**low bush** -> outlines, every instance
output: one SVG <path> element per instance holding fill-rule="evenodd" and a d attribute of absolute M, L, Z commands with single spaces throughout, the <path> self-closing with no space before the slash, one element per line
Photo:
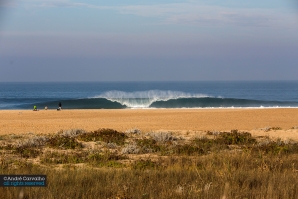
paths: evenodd
<path fill-rule="evenodd" d="M 50 152 L 48 151 L 47 153 L 46 151 L 40 159 L 41 163 L 46 164 L 73 164 L 82 163 L 86 161 L 88 153 L 84 152 Z"/>
<path fill-rule="evenodd" d="M 47 140 L 46 145 L 50 147 L 55 148 L 70 149 L 83 148 L 83 147 L 82 143 L 78 142 L 76 139 L 76 138 L 68 136 L 60 135 L 56 135 L 51 137 Z"/>
<path fill-rule="evenodd" d="M 130 143 L 123 147 L 121 151 L 122 154 L 136 154 L 140 153 L 140 149 L 138 145 L 134 142 Z"/>
<path fill-rule="evenodd" d="M 148 134 L 150 135 L 149 136 L 154 140 L 157 142 L 163 143 L 171 141 L 174 141 L 178 139 L 174 136 L 173 136 L 171 132 L 152 132 Z"/>
<path fill-rule="evenodd" d="M 30 147 L 26 147 L 22 146 L 23 147 L 19 147 L 15 148 L 14 153 L 17 154 L 21 155 L 22 158 L 35 158 L 39 156 L 41 153 L 42 155 L 42 150 L 40 149 Z"/>
<path fill-rule="evenodd" d="M 252 152 L 261 152 L 267 154 L 279 155 L 282 154 L 289 154 L 298 153 L 298 143 L 286 143 L 280 140 L 274 141 L 271 140 L 271 141 L 260 143 L 252 147 Z"/>
<path fill-rule="evenodd" d="M 88 142 L 91 141 L 101 141 L 109 143 L 115 143 L 119 145 L 123 145 L 125 142 L 126 138 L 129 138 L 124 133 L 111 129 L 99 129 L 99 130 L 92 132 L 86 132 L 79 135 L 78 136 L 77 138 L 82 141 Z"/>
<path fill-rule="evenodd" d="M 136 142 L 140 149 L 139 153 L 146 153 L 157 152 L 161 150 L 162 146 L 157 143 L 157 141 L 151 138 L 150 139 L 146 138 L 142 138 L 144 139 L 137 139 Z"/>
<path fill-rule="evenodd" d="M 246 132 L 240 132 L 237 130 L 233 130 L 230 132 L 221 132 L 217 137 L 215 142 L 222 143 L 229 145 L 250 144 L 256 143 L 256 139 L 252 137 L 250 133 Z"/>

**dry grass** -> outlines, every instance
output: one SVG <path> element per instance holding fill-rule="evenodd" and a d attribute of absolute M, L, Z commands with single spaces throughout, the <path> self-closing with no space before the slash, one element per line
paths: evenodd
<path fill-rule="evenodd" d="M 229 132 L 219 132 L 213 133 L 207 132 L 205 137 L 198 138 L 194 137 L 189 140 L 177 139 L 171 132 L 155 133 L 127 132 L 124 137 L 121 132 L 116 132 L 112 130 L 105 130 L 113 134 L 109 137 L 108 133 L 99 136 L 104 130 L 99 130 L 100 133 L 90 132 L 72 133 L 78 131 L 61 132 L 53 136 L 47 136 L 29 141 L 34 135 L 29 138 L 25 135 L 13 140 L 10 136 L 2 136 L 0 142 L 0 174 L 47 174 L 48 187 L 0 188 L 0 198 L 18 198 L 21 189 L 24 198 L 173 198 L 262 198 L 266 199 L 289 198 L 298 198 L 298 143 L 290 141 L 272 140 L 268 138 L 253 138 L 249 132 L 240 132 L 236 130 Z M 98 145 L 96 150 L 88 148 L 89 139 Z M 71 140 L 71 145 L 66 139 Z M 61 142 L 65 144 L 61 148 Z M 51 139 L 55 138 L 55 142 Z"/>

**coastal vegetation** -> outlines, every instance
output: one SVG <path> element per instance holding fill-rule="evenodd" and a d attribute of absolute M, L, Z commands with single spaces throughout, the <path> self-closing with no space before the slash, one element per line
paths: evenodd
<path fill-rule="evenodd" d="M 0 198 L 116 198 L 120 199 L 133 198 L 224 198 L 298 198 L 298 143 L 291 140 L 272 139 L 267 136 L 253 137 L 251 133 L 234 130 L 227 132 L 206 131 L 199 136 L 195 133 L 191 133 L 187 136 L 182 136 L 178 133 L 165 131 L 159 132 L 142 132 L 138 129 L 132 129 L 122 132 L 111 129 L 99 129 L 90 133 L 78 128 L 49 135 L 39 135 L 31 133 L 16 136 L 7 134 L 0 137 L 0 174 L 34 174 L 47 175 L 47 187 L 0 187 Z M 271 131 L 282 130 L 279 127 L 265 128 L 264 131 Z"/>

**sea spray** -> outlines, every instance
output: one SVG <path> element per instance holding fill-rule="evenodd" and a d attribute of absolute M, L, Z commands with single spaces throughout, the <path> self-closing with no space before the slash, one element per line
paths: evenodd
<path fill-rule="evenodd" d="M 149 108 L 154 102 L 163 101 L 164 101 L 187 98 L 201 98 L 208 97 L 207 95 L 201 94 L 194 94 L 178 91 L 174 91 L 166 90 L 168 91 L 158 90 L 139 91 L 131 92 L 126 92 L 114 90 L 115 91 L 109 91 L 95 97 L 93 98 L 105 98 L 111 101 L 116 102 L 117 102 L 130 108 Z"/>

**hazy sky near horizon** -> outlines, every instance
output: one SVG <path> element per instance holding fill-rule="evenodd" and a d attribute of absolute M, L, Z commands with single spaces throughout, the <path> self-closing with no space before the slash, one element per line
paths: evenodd
<path fill-rule="evenodd" d="M 298 80 L 298 4 L 296 0 L 252 0 L 248 1 L 240 0 L 160 0 L 142 1 L 130 0 L 126 1 L 112 0 L 108 1 L 97 0 L 0 0 L 0 81 L 136 81 L 235 80 Z"/>

